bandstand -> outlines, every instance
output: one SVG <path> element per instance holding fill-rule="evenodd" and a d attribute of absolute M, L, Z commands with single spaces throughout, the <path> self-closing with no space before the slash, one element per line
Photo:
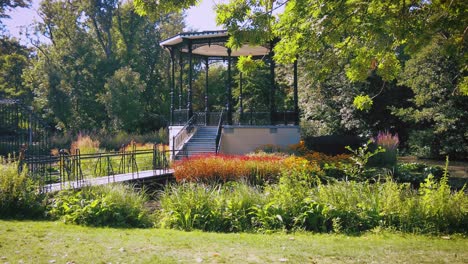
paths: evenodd
<path fill-rule="evenodd" d="M 236 50 L 226 47 L 229 37 L 227 31 L 222 30 L 218 31 L 188 32 L 178 34 L 161 42 L 160 45 L 170 52 L 171 60 L 171 80 L 169 129 L 170 145 L 173 159 L 205 153 L 245 154 L 265 145 L 285 146 L 299 142 L 299 117 L 297 79 L 297 60 L 291 67 L 293 74 L 293 109 L 278 111 L 275 105 L 277 86 L 275 80 L 275 63 L 273 59 L 273 49 L 275 40 L 260 46 L 250 45 L 246 43 Z M 234 109 L 232 68 L 239 56 L 250 56 L 254 59 L 261 59 L 267 61 L 269 68 L 270 82 L 264 86 L 269 92 L 268 105 L 268 111 L 259 112 L 249 111 L 245 112 L 243 106 L 242 75 L 240 75 L 240 88 L 237 100 L 238 109 Z M 209 64 L 214 61 L 223 61 L 227 66 L 227 80 L 225 80 L 225 108 L 221 111 L 212 111 L 208 99 L 210 95 L 208 74 L 209 70 Z M 193 108 L 193 75 L 195 59 L 203 62 L 205 71 L 204 102 L 198 102 L 204 104 L 204 111 L 195 112 Z M 176 88 L 176 78 L 180 81 Z M 183 80 L 187 80 L 185 88 Z M 176 77 L 176 68 L 178 68 L 178 73 Z"/>

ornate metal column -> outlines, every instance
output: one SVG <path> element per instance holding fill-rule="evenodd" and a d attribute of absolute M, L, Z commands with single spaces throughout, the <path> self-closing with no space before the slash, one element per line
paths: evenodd
<path fill-rule="evenodd" d="M 270 107 L 270 125 L 274 125 L 275 105 L 275 95 L 276 89 L 275 84 L 276 86 L 275 79 L 275 63 L 273 58 L 274 54 L 273 47 L 274 49 L 274 41 L 270 41 L 270 50 L 269 54 L 270 60 L 270 76 L 271 80 L 270 89 L 270 95 L 269 99 Z"/>
<path fill-rule="evenodd" d="M 240 72 L 239 85 L 239 91 L 240 89 L 239 98 L 239 124 L 242 124 L 243 116 L 243 74 L 244 73 Z"/>
<path fill-rule="evenodd" d="M 182 102 L 183 84 L 183 72 L 184 64 L 182 54 L 182 52 L 179 52 L 179 64 L 180 68 L 179 79 L 179 86 L 180 84 L 179 91 L 179 110 L 183 109 L 182 108 Z"/>
<path fill-rule="evenodd" d="M 294 123 L 295 125 L 299 125 L 299 116 L 298 97 L 298 87 L 297 68 L 297 56 L 296 59 L 294 62 L 294 78 L 293 82 L 294 94 L 294 107 L 295 119 Z"/>
<path fill-rule="evenodd" d="M 189 74 L 188 76 L 189 80 L 188 91 L 188 100 L 187 104 L 188 112 L 188 119 L 190 119 L 193 115 L 192 96 L 192 73 L 193 69 L 192 60 L 192 42 L 190 39 L 188 43 L 189 63 Z"/>
<path fill-rule="evenodd" d="M 227 49 L 228 59 L 228 71 L 227 90 L 227 121 L 228 125 L 232 125 L 233 124 L 232 115 L 232 89 L 231 84 L 232 86 L 231 73 L 231 52 L 232 52 L 230 48 Z"/>
<path fill-rule="evenodd" d="M 208 96 L 208 92 L 209 78 L 208 80 L 209 74 L 209 60 L 207 56 L 205 59 L 205 95 L 204 99 L 205 103 L 205 125 L 208 125 L 209 123 L 209 113 Z"/>
<path fill-rule="evenodd" d="M 174 123 L 174 99 L 175 81 L 175 68 L 174 49 L 172 48 L 170 48 L 171 64 L 171 82 L 170 101 L 170 125 L 173 125 Z"/>

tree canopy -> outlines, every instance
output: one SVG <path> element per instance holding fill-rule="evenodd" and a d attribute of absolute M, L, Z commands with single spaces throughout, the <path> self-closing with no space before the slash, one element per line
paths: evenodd
<path fill-rule="evenodd" d="M 59 129 L 75 131 L 89 129 L 121 129 L 131 132 L 153 130 L 165 125 L 168 108 L 167 96 L 169 87 L 168 70 L 165 66 L 169 63 L 169 57 L 158 44 L 160 40 L 183 29 L 182 15 L 167 14 L 154 21 L 138 15 L 132 4 L 126 1 L 104 0 L 67 1 L 63 0 L 43 0 L 39 12 L 43 20 L 36 25 L 36 35 L 48 38 L 50 42 L 36 41 L 31 34 L 31 40 L 37 50 L 37 56 L 32 62 L 32 66 L 24 74 L 24 82 L 34 92 L 36 108 L 44 110 L 45 116 L 52 119 Z M 128 107 L 139 106 L 133 110 L 125 109 L 124 105 Z M 125 89 L 126 85 L 132 89 Z"/>

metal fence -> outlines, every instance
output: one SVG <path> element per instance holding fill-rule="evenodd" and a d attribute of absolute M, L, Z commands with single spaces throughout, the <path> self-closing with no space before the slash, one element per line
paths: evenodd
<path fill-rule="evenodd" d="M 256 126 L 275 125 L 293 125 L 297 123 L 297 119 L 298 115 L 293 111 L 287 111 L 275 112 L 272 114 L 269 112 L 260 112 L 249 111 L 241 113 L 237 112 L 233 113 L 233 125 L 252 125 Z M 220 116 L 221 112 L 194 112 L 193 115 L 196 121 L 193 125 L 200 126 L 217 126 Z M 184 125 L 189 121 L 188 114 L 188 110 L 183 109 L 181 110 L 174 110 L 174 120 L 172 125 Z M 224 118 L 224 122 L 226 122 L 227 118 Z M 228 113 L 224 112 L 224 116 Z"/>
<path fill-rule="evenodd" d="M 51 129 L 44 121 L 33 113 L 31 108 L 24 105 L 20 100 L 8 99 L 0 99 L 0 155 L 7 155 L 13 153 L 19 153 L 23 149 L 23 154 L 32 155 L 39 155 L 48 153 L 50 147 L 49 136 Z M 28 151 L 24 152 L 27 147 Z"/>
<path fill-rule="evenodd" d="M 20 169 L 26 166 L 31 176 L 38 181 L 43 192 L 54 191 L 69 188 L 78 188 L 89 185 L 99 185 L 114 182 L 122 182 L 148 178 L 160 175 L 166 175 L 170 174 L 169 151 L 164 149 L 159 145 L 154 145 L 152 149 L 148 149 L 138 150 L 135 145 L 115 152 L 85 154 L 81 154 L 78 149 L 71 153 L 62 149 L 58 155 L 38 156 L 32 156 L 22 159 Z"/>

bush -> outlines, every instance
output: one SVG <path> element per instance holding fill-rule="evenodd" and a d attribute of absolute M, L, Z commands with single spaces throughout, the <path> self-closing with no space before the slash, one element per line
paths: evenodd
<path fill-rule="evenodd" d="M 386 151 L 379 153 L 369 159 L 369 166 L 392 168 L 396 166 L 397 160 L 397 154 L 398 150 L 399 142 L 398 134 L 393 135 L 387 131 L 382 131 L 378 133 L 377 137 L 373 139 L 374 144 L 378 147 L 380 147 Z"/>
<path fill-rule="evenodd" d="M 170 186 L 162 193 L 160 198 L 161 206 L 161 215 L 160 222 L 162 227 L 166 227 L 180 229 L 188 231 L 195 229 L 210 231 L 235 232 L 252 230 L 252 214 L 255 207 L 259 204 L 263 204 L 264 196 L 259 190 L 244 183 L 240 183 L 232 182 L 223 186 L 219 185 L 211 185 L 188 183 Z"/>
<path fill-rule="evenodd" d="M 432 174 L 435 179 L 439 180 L 443 177 L 444 171 L 443 167 L 437 166 L 428 166 L 424 164 L 420 163 L 399 163 L 396 167 L 394 172 L 393 177 L 397 182 L 404 182 L 411 183 L 412 186 L 416 188 L 420 186 L 429 175 Z"/>
<path fill-rule="evenodd" d="M 348 153 L 345 147 L 350 145 L 352 148 L 356 148 L 360 146 L 364 141 L 358 137 L 349 135 L 328 135 L 330 136 L 310 137 L 305 137 L 304 142 L 307 149 L 327 154 L 328 155 L 336 155 L 346 153 Z"/>
<path fill-rule="evenodd" d="M 43 216 L 45 210 L 43 204 L 43 195 L 39 193 L 39 186 L 38 182 L 28 177 L 26 168 L 23 168 L 21 172 L 18 171 L 19 166 L 18 162 L 0 158 L 0 218 L 34 218 Z"/>
<path fill-rule="evenodd" d="M 94 187 L 88 187 L 78 191 L 67 190 L 59 192 L 53 199 L 49 212 L 50 216 L 56 219 L 60 219 L 67 223 L 72 223 L 81 225 L 98 226 L 123 227 L 147 227 L 152 226 L 148 212 L 144 207 L 144 203 L 148 200 L 146 196 L 143 192 L 137 192 L 131 187 L 117 184 Z"/>
<path fill-rule="evenodd" d="M 323 153 L 310 150 L 307 148 L 304 141 L 300 141 L 298 144 L 290 145 L 289 150 L 294 154 L 303 157 L 311 162 L 318 163 L 322 168 L 326 165 L 344 163 L 350 162 L 349 158 L 352 156 L 348 154 L 328 155 Z"/>
<path fill-rule="evenodd" d="M 163 227 L 191 230 L 195 229 L 226 232 L 249 231 L 267 232 L 279 230 L 309 230 L 319 232 L 334 232 L 357 233 L 379 227 L 418 233 L 440 233 L 467 232 L 466 225 L 468 218 L 468 198 L 463 191 L 451 192 L 445 176 L 439 183 L 430 174 L 417 192 L 407 184 L 400 184 L 388 179 L 383 182 L 371 183 L 367 182 L 339 181 L 326 185 L 319 182 L 316 177 L 311 177 L 298 170 L 288 173 L 284 172 L 277 184 L 267 186 L 262 190 L 243 183 L 231 183 L 227 185 L 210 185 L 190 183 L 168 187 L 161 197 L 161 222 Z"/>

